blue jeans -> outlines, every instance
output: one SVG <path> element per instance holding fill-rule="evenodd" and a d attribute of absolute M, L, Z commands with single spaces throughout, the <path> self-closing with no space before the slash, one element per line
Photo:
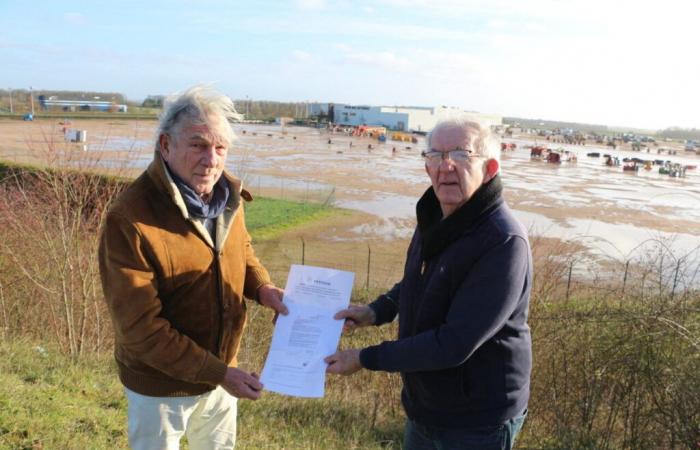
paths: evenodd
<path fill-rule="evenodd" d="M 512 419 L 500 426 L 478 427 L 459 429 L 448 429 L 431 426 L 422 425 L 407 419 L 404 434 L 404 450 L 449 450 L 453 449 L 482 450 L 508 450 L 512 449 L 516 437 L 521 429 L 527 413 L 527 409 L 523 414 Z"/>

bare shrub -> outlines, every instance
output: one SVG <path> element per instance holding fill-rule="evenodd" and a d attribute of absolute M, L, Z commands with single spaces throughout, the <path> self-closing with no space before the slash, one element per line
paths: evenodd
<path fill-rule="evenodd" d="M 98 232 L 109 204 L 124 184 L 116 179 L 100 176 L 96 172 L 102 168 L 99 159 L 65 145 L 58 144 L 47 135 L 43 161 L 47 162 L 43 168 L 6 167 L 0 180 L 0 229 L 3 237 L 0 243 L 0 264 L 5 282 L 13 288 L 3 285 L 2 314 L 8 332 L 56 341 L 64 351 L 75 357 L 87 350 L 100 350 L 110 336 L 109 327 L 98 277 L 96 255 Z"/>
<path fill-rule="evenodd" d="M 622 448 L 627 449 L 650 448 L 695 448 L 700 437 L 700 346 L 700 295 L 688 291 L 685 303 L 676 302 L 668 295 L 653 302 L 645 302 L 639 296 L 629 297 L 613 306 L 608 298 L 579 298 L 552 308 L 536 310 L 530 320 L 533 331 L 534 367 L 532 379 L 531 417 L 529 442 L 540 448 Z"/>

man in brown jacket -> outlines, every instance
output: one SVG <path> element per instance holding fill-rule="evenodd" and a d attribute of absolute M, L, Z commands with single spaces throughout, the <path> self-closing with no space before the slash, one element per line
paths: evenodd
<path fill-rule="evenodd" d="M 145 172 L 121 194 L 109 211 L 102 234 L 99 256 L 102 285 L 115 330 L 115 358 L 128 401 L 128 429 L 130 446 L 135 449 L 178 449 L 181 436 L 186 434 L 191 449 L 229 449 L 235 445 L 237 398 L 258 399 L 262 387 L 257 375 L 237 368 L 236 357 L 246 319 L 244 296 L 285 315 L 288 311 L 282 302 L 282 290 L 272 285 L 268 273 L 255 256 L 245 224 L 242 200 L 253 200 L 238 180 L 224 171 L 228 150 L 235 136 L 228 122 L 235 110 L 230 98 L 202 87 L 193 87 L 167 104 L 160 121 L 154 158 Z"/>

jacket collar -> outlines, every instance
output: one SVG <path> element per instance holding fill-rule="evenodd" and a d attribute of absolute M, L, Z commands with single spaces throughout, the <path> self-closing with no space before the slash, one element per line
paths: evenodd
<path fill-rule="evenodd" d="M 440 205 L 432 186 L 426 191 L 416 205 L 418 228 L 422 235 L 422 251 L 423 259 L 427 260 L 440 253 L 448 246 L 464 234 L 472 229 L 492 210 L 503 202 L 502 195 L 502 182 L 498 175 L 479 188 L 467 202 L 449 216 L 443 219 Z"/>
<path fill-rule="evenodd" d="M 189 215 L 185 202 L 174 181 L 166 169 L 164 160 L 158 151 L 155 151 L 154 158 L 148 167 L 147 172 L 159 191 L 160 191 L 170 199 L 178 209 L 184 219 L 192 222 L 202 238 L 213 248 L 214 244 L 209 234 L 206 230 L 201 221 L 195 219 Z M 230 229 L 230 226 L 241 203 L 241 199 L 248 201 L 253 201 L 252 195 L 242 187 L 242 181 L 235 177 L 224 171 L 222 176 L 229 183 L 230 193 L 226 207 L 221 215 L 224 220 L 217 220 L 216 233 L 216 245 L 217 249 L 222 247 Z"/>

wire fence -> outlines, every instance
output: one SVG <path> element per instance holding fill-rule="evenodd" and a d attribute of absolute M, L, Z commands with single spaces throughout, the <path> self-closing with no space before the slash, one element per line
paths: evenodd
<path fill-rule="evenodd" d="M 534 266 L 534 287 L 533 296 L 545 300 L 549 297 L 563 297 L 567 300 L 583 295 L 608 295 L 669 296 L 673 298 L 689 291 L 697 291 L 700 286 L 700 246 L 685 251 L 673 250 L 667 243 L 657 240 L 649 240 L 642 243 L 633 251 L 623 257 L 580 248 L 572 251 L 538 247 L 538 239 L 534 237 L 533 241 Z M 370 291 L 390 288 L 402 278 L 408 241 L 382 242 L 335 242 L 313 236 L 301 236 L 296 239 L 283 242 L 255 244 L 256 249 L 263 254 L 264 263 L 279 283 L 285 280 L 290 264 L 301 264 L 333 268 L 355 273 L 355 289 Z"/>

